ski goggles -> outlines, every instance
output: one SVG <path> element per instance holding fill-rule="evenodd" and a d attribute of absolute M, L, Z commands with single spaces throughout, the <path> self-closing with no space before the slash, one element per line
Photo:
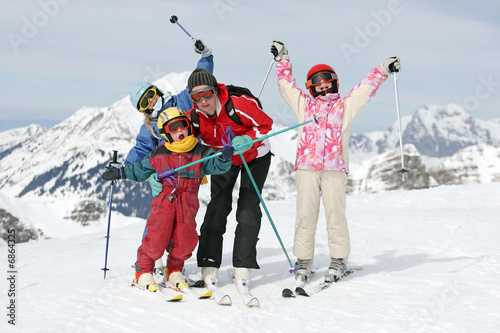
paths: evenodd
<path fill-rule="evenodd" d="M 310 88 L 312 86 L 316 86 L 320 85 L 321 81 L 328 82 L 330 82 L 338 79 L 337 75 L 335 73 L 329 72 L 320 72 L 316 74 L 310 79 L 306 81 L 306 88 Z"/>
<path fill-rule="evenodd" d="M 157 94 L 157 88 L 155 87 L 151 87 L 144 93 L 140 101 L 139 102 L 139 109 L 140 111 L 144 111 L 148 109 L 150 106 L 151 102 L 155 97 Z"/>
<path fill-rule="evenodd" d="M 183 130 L 189 128 L 190 124 L 188 119 L 186 118 L 176 118 L 178 119 L 174 119 L 166 124 L 164 127 L 164 131 L 167 133 L 174 133 L 178 131 L 179 130 Z"/>
<path fill-rule="evenodd" d="M 190 93 L 191 98 L 195 104 L 202 102 L 203 100 L 207 100 L 208 101 L 215 97 L 217 92 L 216 88 L 212 87 L 209 86 L 200 90 L 194 91 Z"/>

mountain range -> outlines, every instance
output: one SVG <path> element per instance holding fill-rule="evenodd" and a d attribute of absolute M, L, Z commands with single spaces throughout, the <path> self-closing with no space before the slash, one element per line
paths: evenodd
<path fill-rule="evenodd" d="M 108 107 L 84 107 L 50 129 L 35 125 L 0 132 L 0 236 L 5 235 L 5 230 L 15 225 L 17 229 L 24 225 L 24 233 L 17 234 L 23 241 L 34 240 L 52 236 L 34 225 L 19 218 L 20 212 L 9 210 L 7 202 L 12 198 L 49 202 L 67 201 L 65 220 L 87 226 L 94 221 L 102 219 L 107 214 L 111 184 L 102 180 L 101 175 L 109 162 L 114 150 L 118 151 L 119 161 L 123 161 L 134 143 L 144 117 L 132 107 L 127 96 Z M 440 185 L 495 182 L 500 180 L 500 119 L 486 121 L 474 119 L 460 105 L 450 104 L 445 106 L 424 106 L 401 120 L 404 168 L 410 171 L 403 175 L 397 172 L 402 168 L 397 122 L 385 131 L 351 135 L 350 150 L 350 173 L 348 181 L 348 193 L 353 194 L 397 190 L 423 189 Z M 264 200 L 280 200 L 295 192 L 294 161 L 297 133 L 295 129 L 271 137 L 272 150 L 275 155 L 263 193 Z M 150 207 L 151 192 L 148 182 L 138 183 L 124 179 L 113 185 L 113 210 L 125 215 L 146 218 Z M 175 94 L 184 88 L 190 72 L 169 74 L 155 83 L 164 90 Z M 206 205 L 210 199 L 209 186 L 203 185 L 199 193 L 201 204 Z M 275 125 L 274 131 L 281 130 L 285 126 Z"/>

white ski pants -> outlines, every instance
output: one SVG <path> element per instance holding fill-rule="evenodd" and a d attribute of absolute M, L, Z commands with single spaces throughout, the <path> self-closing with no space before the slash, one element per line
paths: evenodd
<path fill-rule="evenodd" d="M 345 215 L 346 205 L 346 192 L 347 176 L 345 173 L 329 171 L 296 170 L 297 202 L 296 206 L 297 210 L 295 229 L 294 254 L 298 259 L 310 259 L 314 258 L 315 237 L 320 208 L 320 198 L 322 197 L 326 218 L 326 226 L 328 237 L 328 243 L 330 256 L 334 258 L 347 258 L 350 253 L 350 240 L 347 222 Z"/>

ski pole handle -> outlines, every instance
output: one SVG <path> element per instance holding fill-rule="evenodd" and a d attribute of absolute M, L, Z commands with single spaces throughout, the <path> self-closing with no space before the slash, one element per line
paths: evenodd
<path fill-rule="evenodd" d="M 176 169 L 172 168 L 174 169 L 169 169 L 162 172 L 157 173 L 157 178 L 158 180 L 162 178 L 166 178 L 171 176 L 175 173 Z"/>
<path fill-rule="evenodd" d="M 109 166 L 119 168 L 121 167 L 121 165 L 117 160 L 117 156 L 118 152 L 115 150 L 113 150 L 113 156 L 112 160 L 109 164 Z"/>

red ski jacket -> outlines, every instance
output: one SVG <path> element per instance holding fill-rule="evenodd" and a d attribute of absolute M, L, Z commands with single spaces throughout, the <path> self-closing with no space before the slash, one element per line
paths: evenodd
<path fill-rule="evenodd" d="M 248 135 L 254 140 L 262 137 L 269 133 L 272 129 L 273 121 L 260 107 L 255 99 L 244 95 L 240 96 L 231 96 L 235 110 L 239 117 L 242 123 L 241 125 L 234 122 L 225 111 L 225 105 L 229 98 L 228 92 L 225 85 L 219 83 L 217 97 L 219 102 L 216 107 L 216 116 L 211 118 L 195 104 L 193 109 L 189 113 L 189 117 L 193 111 L 198 113 L 199 119 L 199 128 L 195 128 L 194 132 L 195 136 L 201 138 L 202 143 L 216 150 L 220 150 L 223 146 L 221 138 L 225 132 L 227 127 L 231 125 L 233 133 L 237 136 Z M 244 158 L 248 162 L 265 155 L 270 151 L 270 144 L 267 138 L 264 140 L 254 143 L 252 147 L 243 154 Z M 243 163 L 239 155 L 233 157 L 233 165 L 242 165 Z"/>

